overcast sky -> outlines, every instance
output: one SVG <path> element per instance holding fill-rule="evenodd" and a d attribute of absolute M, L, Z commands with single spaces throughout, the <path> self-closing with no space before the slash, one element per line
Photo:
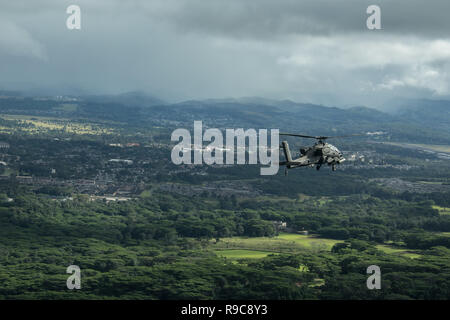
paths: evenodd
<path fill-rule="evenodd" d="M 0 89 L 51 88 L 90 93 L 117 93 L 140 90 L 170 101 L 193 99 L 253 96 L 318 103 L 335 106 L 365 105 L 377 107 L 397 97 L 449 98 L 450 91 L 450 0 L 341 0 L 107 0 L 32 0 L 0 0 Z M 73 3 L 81 7 L 81 30 L 67 30 L 66 25 L 66 8 Z M 382 30 L 368 30 L 366 26 L 366 8 L 372 4 L 380 5 Z"/>

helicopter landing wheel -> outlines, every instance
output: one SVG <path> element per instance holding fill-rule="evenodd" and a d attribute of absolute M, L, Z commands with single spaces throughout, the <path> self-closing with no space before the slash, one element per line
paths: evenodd
<path fill-rule="evenodd" d="M 336 166 L 334 165 L 332 165 L 332 171 L 336 171 Z"/>
<path fill-rule="evenodd" d="M 316 166 L 316 170 L 320 170 L 320 167 L 322 166 L 318 165 Z"/>

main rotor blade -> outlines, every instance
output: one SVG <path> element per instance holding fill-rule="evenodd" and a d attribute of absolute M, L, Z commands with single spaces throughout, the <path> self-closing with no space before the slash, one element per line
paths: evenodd
<path fill-rule="evenodd" d="M 363 134 L 354 134 L 346 135 L 338 136 L 334 136 L 324 137 L 327 138 L 344 138 L 356 136 L 361 136 L 366 135 L 365 133 Z"/>
<path fill-rule="evenodd" d="M 282 133 L 281 133 L 278 135 L 290 136 L 306 138 L 310 138 L 314 139 L 323 140 L 331 138 L 343 138 L 357 136 L 368 135 L 366 134 L 356 134 L 337 136 L 313 136 L 296 134 Z"/>
<path fill-rule="evenodd" d="M 298 137 L 309 138 L 318 139 L 321 137 L 313 136 L 303 135 L 297 134 L 281 133 L 278 135 L 291 136 Z"/>
<path fill-rule="evenodd" d="M 381 131 L 379 132 L 369 132 L 357 134 L 344 135 L 340 136 L 336 136 L 322 137 L 323 138 L 344 138 L 356 136 L 368 136 L 379 135 L 386 134 L 386 132 L 381 132 Z"/>

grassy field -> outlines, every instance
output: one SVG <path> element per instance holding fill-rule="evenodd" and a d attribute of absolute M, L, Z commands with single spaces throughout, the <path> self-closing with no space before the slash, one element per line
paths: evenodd
<path fill-rule="evenodd" d="M 249 250 L 234 249 L 232 250 L 218 250 L 214 252 L 219 256 L 226 258 L 230 260 L 235 261 L 242 259 L 258 259 L 267 257 L 269 255 L 273 254 L 277 254 L 279 253 L 265 251 Z M 304 265 L 300 265 L 298 269 L 299 271 L 304 272 L 309 272 L 309 271 L 308 267 Z"/>
<path fill-rule="evenodd" d="M 15 115 L 2 115 L 1 118 L 8 120 L 12 120 L 17 121 L 17 125 L 13 127 L 0 126 L 0 133 L 5 133 L 10 134 L 16 132 L 21 132 L 29 134 L 39 134 L 51 132 L 57 132 L 84 135 L 94 135 L 111 134 L 115 133 L 114 129 L 97 124 L 84 123 L 62 119 L 46 117 Z"/>
<path fill-rule="evenodd" d="M 217 242 L 211 241 L 211 248 L 219 255 L 233 260 L 253 258 L 263 258 L 270 254 L 291 253 L 297 253 L 305 250 L 309 250 L 314 252 L 325 251 L 330 251 L 333 246 L 341 241 L 332 239 L 320 238 L 310 235 L 303 235 L 287 233 L 281 233 L 280 235 L 271 238 L 267 237 L 257 237 L 253 238 L 239 237 L 224 238 Z M 418 253 L 407 249 L 397 248 L 384 244 L 386 245 L 376 245 L 377 249 L 389 254 L 399 255 L 414 259 L 422 256 Z"/>
<path fill-rule="evenodd" d="M 416 182 L 424 184 L 437 185 L 442 185 L 443 183 L 439 181 L 418 181 Z"/>
<path fill-rule="evenodd" d="M 388 245 L 377 245 L 376 247 L 377 249 L 389 254 L 394 254 L 399 255 L 413 259 L 420 258 L 421 256 L 420 254 L 413 252 L 410 251 L 406 249 L 401 249 L 392 247 Z"/>
<path fill-rule="evenodd" d="M 420 144 L 418 144 L 413 146 L 417 146 L 422 147 L 424 148 L 439 152 L 448 153 L 450 153 L 450 146 L 446 145 L 434 145 Z"/>
<path fill-rule="evenodd" d="M 253 250 L 241 250 L 237 249 L 235 250 L 220 250 L 216 251 L 216 254 L 222 257 L 224 257 L 231 260 L 246 259 L 256 259 L 263 258 L 269 255 L 269 254 L 273 254 L 273 252 L 257 251 Z"/>
<path fill-rule="evenodd" d="M 330 250 L 337 243 L 342 241 L 331 239 L 319 238 L 312 236 L 284 233 L 280 233 L 280 235 L 276 238 L 299 244 L 307 248 L 313 249 L 319 247 L 323 248 L 326 250 Z"/>
<path fill-rule="evenodd" d="M 77 111 L 79 105 L 75 104 L 65 103 L 67 104 L 62 104 L 54 109 L 56 110 L 68 112 L 73 112 Z"/>
<path fill-rule="evenodd" d="M 316 280 L 315 278 L 313 284 L 309 285 L 309 287 L 320 287 L 324 285 L 325 285 L 325 280 L 323 279 L 317 278 Z"/>
<path fill-rule="evenodd" d="M 450 215 L 450 208 L 442 207 L 434 205 L 433 204 L 432 208 L 438 210 L 440 215 Z"/>
<path fill-rule="evenodd" d="M 333 245 L 342 241 L 330 239 L 316 238 L 318 237 L 295 234 L 281 233 L 280 235 L 272 238 L 266 237 L 258 237 L 252 238 L 240 237 L 224 238 L 212 245 L 214 250 L 245 250 L 276 253 L 293 253 L 305 250 L 311 250 L 316 252 L 321 251 L 330 251 Z"/>
<path fill-rule="evenodd" d="M 405 147 L 415 148 L 422 149 L 426 149 L 431 150 L 437 152 L 450 153 L 450 146 L 446 145 L 437 145 L 419 144 L 401 143 L 389 142 L 390 143 L 386 142 L 384 143 L 396 146 Z"/>
<path fill-rule="evenodd" d="M 0 176 L 10 176 L 11 174 L 15 174 L 18 173 L 14 170 L 10 168 L 6 167 L 4 171 Z"/>

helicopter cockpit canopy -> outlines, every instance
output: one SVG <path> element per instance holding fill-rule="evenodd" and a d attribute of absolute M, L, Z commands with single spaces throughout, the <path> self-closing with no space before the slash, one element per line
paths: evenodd
<path fill-rule="evenodd" d="M 331 155 L 336 155 L 336 156 L 341 154 L 339 150 L 334 146 L 330 144 L 328 144 L 323 148 L 323 152 L 326 154 Z"/>

